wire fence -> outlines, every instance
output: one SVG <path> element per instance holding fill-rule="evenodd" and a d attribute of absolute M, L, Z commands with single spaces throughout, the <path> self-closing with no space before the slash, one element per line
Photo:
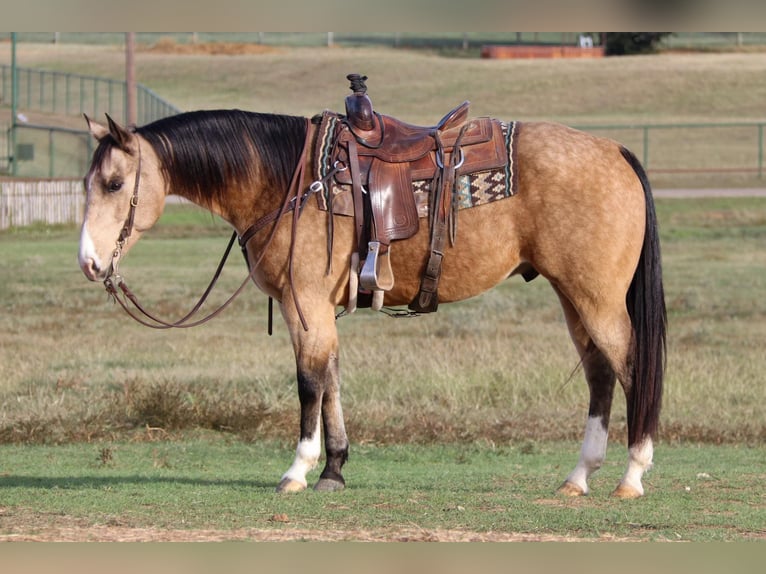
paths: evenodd
<path fill-rule="evenodd" d="M 102 117 L 104 113 L 108 113 L 116 119 L 127 121 L 127 89 L 125 81 L 46 70 L 17 67 L 17 102 L 19 109 L 42 112 L 57 115 L 81 115 L 86 113 L 92 117 Z M 179 112 L 180 110 L 143 85 L 137 84 L 138 124 L 144 124 Z M 10 65 L 0 65 L 0 103 L 9 106 L 12 98 L 12 71 Z"/>
<path fill-rule="evenodd" d="M 367 32 L 361 33 L 327 32 L 174 32 L 152 33 L 136 32 L 136 43 L 140 46 L 151 46 L 159 43 L 174 42 L 180 44 L 226 43 L 240 43 L 283 46 L 371 45 L 382 45 L 396 47 L 474 47 L 487 43 L 526 43 L 577 44 L 579 35 L 588 33 L 572 32 L 451 32 L 428 33 L 414 32 Z M 17 41 L 35 43 L 66 43 L 124 45 L 125 37 L 123 33 L 49 33 L 16 33 Z M 10 33 L 0 33 L 0 41 L 10 37 Z"/>
<path fill-rule="evenodd" d="M 65 118 L 80 116 L 87 114 L 91 117 L 103 117 L 104 112 L 118 120 L 127 121 L 127 89 L 125 81 L 53 71 L 17 67 L 17 79 L 16 95 L 19 112 L 13 125 L 0 126 L 0 174 L 10 174 L 13 160 L 13 175 L 21 177 L 75 177 L 84 173 L 92 153 L 92 138 L 87 131 L 64 126 Z M 137 124 L 142 125 L 180 112 L 180 110 L 143 85 L 137 84 Z M 0 105 L 9 105 L 12 98 L 12 71 L 9 65 L 0 65 Z M 50 115 L 60 125 L 44 125 L 31 123 L 27 115 L 32 112 Z M 11 136 L 10 129 L 15 129 L 15 138 Z"/>
<path fill-rule="evenodd" d="M 409 32 L 349 33 L 339 32 L 188 32 L 136 33 L 136 42 L 140 45 L 149 45 L 169 41 L 181 44 L 208 43 L 240 43 L 293 46 L 360 45 L 384 45 L 396 47 L 476 48 L 485 44 L 537 44 L 578 45 L 580 36 L 589 36 L 598 42 L 602 32 L 528 32 L 441 32 L 437 33 Z M 663 39 L 661 46 L 669 48 L 724 48 L 766 45 L 766 32 L 675 32 Z M 20 32 L 15 34 L 19 42 L 42 43 L 66 43 L 124 45 L 125 33 L 65 32 L 46 32 L 42 33 Z M 0 32 L 0 41 L 10 39 L 10 32 Z"/>
<path fill-rule="evenodd" d="M 643 162 L 654 184 L 684 181 L 695 187 L 705 187 L 725 181 L 730 183 L 736 178 L 761 186 L 764 175 L 764 137 L 766 122 L 712 124 L 628 125 L 575 126 L 589 132 L 614 138 L 633 150 Z M 89 166 L 94 141 L 88 132 L 73 130 L 52 130 L 43 126 L 25 126 L 19 133 L 19 147 L 30 146 L 29 153 L 48 155 L 39 162 L 32 157 L 19 162 L 20 175 L 27 178 L 46 178 L 42 181 L 22 180 L 2 181 L 0 229 L 39 222 L 50 223 L 77 223 L 84 206 L 82 179 Z M 47 178 L 59 178 L 66 180 L 58 185 Z M 47 166 L 47 173 L 39 173 L 40 165 Z"/>
<path fill-rule="evenodd" d="M 651 176 L 666 185 L 682 182 L 697 186 L 720 185 L 762 185 L 766 166 L 766 121 L 748 122 L 673 124 L 576 125 L 572 127 L 618 141 L 630 149 L 639 157 Z M 83 177 L 89 166 L 95 143 L 89 131 L 29 124 L 16 126 L 16 176 L 34 178 Z M 9 149 L 9 126 L 0 126 L 0 173 L 7 173 Z"/>
<path fill-rule="evenodd" d="M 88 131 L 52 126 L 26 124 L 16 126 L 15 177 L 38 178 L 83 177 L 88 168 L 96 141 Z M 0 173 L 9 173 L 10 161 L 6 157 L 5 169 L 0 162 Z M 10 140 L 8 126 L 3 130 L 0 125 L 0 131 L 5 132 L 7 140 Z M 7 155 L 10 156 L 13 151 L 9 149 Z"/>
<path fill-rule="evenodd" d="M 766 159 L 764 150 L 766 122 L 750 122 L 695 123 L 681 124 L 588 125 L 573 126 L 581 130 L 615 139 L 636 153 L 649 173 L 658 175 L 731 174 L 749 175 L 759 179 L 763 178 Z"/>

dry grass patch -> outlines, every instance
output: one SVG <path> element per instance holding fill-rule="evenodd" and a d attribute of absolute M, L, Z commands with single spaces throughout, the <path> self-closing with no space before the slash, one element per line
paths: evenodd
<path fill-rule="evenodd" d="M 174 38 L 165 37 L 153 44 L 140 46 L 140 51 L 155 54 L 182 55 L 252 55 L 273 53 L 282 51 L 282 48 L 269 45 L 235 42 L 178 43 Z"/>

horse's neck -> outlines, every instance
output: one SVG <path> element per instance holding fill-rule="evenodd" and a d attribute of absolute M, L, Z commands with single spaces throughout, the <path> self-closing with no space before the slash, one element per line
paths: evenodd
<path fill-rule="evenodd" d="M 203 199 L 192 197 L 182 193 L 177 195 L 173 190 L 169 190 L 166 200 L 171 197 L 179 197 L 206 210 L 219 217 L 225 221 L 241 234 L 248 225 L 246 222 L 249 219 L 245 213 L 246 210 L 239 206 L 240 203 L 244 205 L 254 202 L 255 198 L 250 199 L 250 194 L 248 190 L 236 188 L 237 189 L 230 189 L 226 197 L 237 198 L 240 200 L 224 201 L 222 206 L 216 198 Z"/>
<path fill-rule="evenodd" d="M 278 188 L 267 185 L 261 180 L 245 186 L 239 187 L 233 186 L 228 189 L 226 195 L 226 205 L 218 206 L 218 211 L 210 209 L 215 213 L 230 223 L 241 234 L 263 220 L 278 217 L 277 214 L 290 212 L 295 204 L 297 197 L 303 197 L 312 183 L 315 172 L 314 167 L 314 147 L 316 126 L 307 121 L 309 131 L 305 143 L 306 147 L 302 165 L 295 165 L 284 187 Z M 293 183 L 293 178 L 302 176 L 297 189 Z"/>
<path fill-rule="evenodd" d="M 169 180 L 165 181 L 166 203 L 168 197 L 181 197 L 221 218 L 232 226 L 240 235 L 260 219 L 279 211 L 286 199 L 287 195 L 295 191 L 287 189 L 290 185 L 290 181 L 287 182 L 285 189 L 276 189 L 264 183 L 263 178 L 256 178 L 261 181 L 229 185 L 219 199 L 212 194 L 206 197 L 195 197 L 189 192 L 172 188 Z M 313 146 L 309 145 L 304 161 L 303 178 L 300 188 L 300 193 L 304 192 L 310 184 L 313 171 Z M 309 124 L 310 133 L 308 142 L 313 142 L 315 126 Z M 256 169 L 256 173 L 261 171 Z"/>

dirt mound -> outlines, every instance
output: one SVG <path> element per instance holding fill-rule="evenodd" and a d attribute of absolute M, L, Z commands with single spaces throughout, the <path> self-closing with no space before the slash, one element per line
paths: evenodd
<path fill-rule="evenodd" d="M 140 51 L 145 52 L 161 54 L 174 54 L 193 55 L 197 54 L 208 55 L 240 55 L 263 54 L 279 52 L 280 48 L 266 45 L 246 43 L 224 42 L 190 43 L 179 43 L 172 38 L 162 38 L 154 44 L 140 47 Z"/>

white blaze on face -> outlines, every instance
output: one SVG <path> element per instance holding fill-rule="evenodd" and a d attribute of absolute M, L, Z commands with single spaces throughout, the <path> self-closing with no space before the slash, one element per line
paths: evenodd
<path fill-rule="evenodd" d="M 87 229 L 87 222 L 82 226 L 78 255 L 79 265 L 88 278 L 92 278 L 93 272 L 103 268 L 100 260 L 96 252 L 95 247 Z"/>
<path fill-rule="evenodd" d="M 96 248 L 87 226 L 88 216 L 87 202 L 81 232 L 78 256 L 79 266 L 88 279 L 93 280 L 97 279 L 97 273 L 105 268 L 96 250 Z M 95 174 L 95 170 L 87 175 L 86 184 L 86 196 L 89 197 L 92 192 L 92 184 Z"/>

